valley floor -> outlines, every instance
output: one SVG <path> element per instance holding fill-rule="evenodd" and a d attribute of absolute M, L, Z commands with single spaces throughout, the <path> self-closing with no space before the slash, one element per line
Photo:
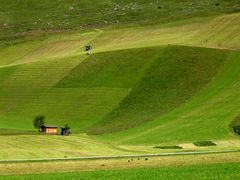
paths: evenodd
<path fill-rule="evenodd" d="M 231 180 L 240 178 L 239 167 L 240 169 L 240 163 L 217 163 L 215 164 L 209 164 L 189 165 L 168 167 L 142 168 L 136 169 L 114 170 L 91 171 L 83 172 L 59 173 L 36 174 L 22 175 L 14 175 L 0 176 L 0 179 L 6 180 L 11 179 L 24 180 L 26 179 L 31 180 L 60 179 L 94 179 L 92 178 L 99 179 L 123 180 L 130 179 L 177 179 L 183 179 L 181 180 L 190 179 L 231 179 Z"/>
<path fill-rule="evenodd" d="M 139 168 L 149 169 L 162 167 L 162 169 L 167 168 L 169 169 L 169 172 L 174 171 L 175 168 L 179 168 L 184 170 L 187 167 L 196 166 L 196 170 L 206 166 L 215 166 L 215 168 L 220 168 L 223 166 L 230 166 L 229 169 L 233 165 L 238 167 L 240 159 L 240 153 L 228 153 L 193 155 L 164 156 L 162 157 L 139 157 L 110 159 L 74 160 L 60 161 L 38 162 L 34 162 L 0 163 L 0 174 L 4 175 L 25 174 L 37 174 L 35 175 L 23 175 L 22 177 L 30 177 L 35 176 L 40 178 L 41 177 L 38 173 L 44 173 L 42 176 L 44 177 L 48 175 L 47 173 L 57 173 L 56 175 L 52 174 L 54 176 L 58 176 L 65 172 L 74 172 L 71 174 L 79 175 L 87 173 L 82 171 L 88 170 L 89 176 L 93 177 L 95 173 L 103 173 L 112 172 L 108 170 L 110 170 L 125 171 L 133 172 L 138 171 L 143 171 Z M 233 167 L 234 174 L 230 173 L 233 177 L 239 173 L 235 171 Z M 0 176 L 2 178 L 6 178 L 9 176 Z M 127 170 L 119 170 L 121 169 L 129 169 Z M 208 164 L 214 164 L 212 165 L 206 165 Z M 95 171 L 100 170 L 102 171 Z"/>

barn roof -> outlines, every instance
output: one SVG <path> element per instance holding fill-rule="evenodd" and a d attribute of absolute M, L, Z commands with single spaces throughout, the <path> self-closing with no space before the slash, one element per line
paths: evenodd
<path fill-rule="evenodd" d="M 58 128 L 58 126 L 56 125 L 45 124 L 40 127 L 51 128 Z"/>

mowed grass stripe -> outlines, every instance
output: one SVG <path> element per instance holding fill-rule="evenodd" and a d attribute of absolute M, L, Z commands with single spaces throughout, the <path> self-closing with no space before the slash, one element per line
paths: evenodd
<path fill-rule="evenodd" d="M 144 124 L 144 125 L 125 131 L 109 135 L 105 135 L 105 138 L 110 139 L 114 139 L 119 138 L 119 141 L 132 144 L 148 144 L 166 142 L 185 142 L 187 141 L 192 142 L 197 139 L 210 139 L 214 140 L 219 139 L 225 139 L 227 140 L 237 138 L 231 131 L 228 124 L 236 117 L 239 112 L 240 98 L 240 83 L 240 66 L 239 62 L 240 56 L 239 52 L 232 52 L 234 51 L 228 53 L 226 61 L 215 78 L 196 96 L 181 106 L 170 112 L 165 114 L 161 117 L 157 118 L 153 121 Z"/>
<path fill-rule="evenodd" d="M 75 88 L 73 89 L 69 88 L 53 89 L 46 90 L 48 89 L 40 89 L 41 92 L 31 93 L 26 94 L 26 96 L 21 96 L 20 98 L 25 100 L 18 102 L 18 106 L 11 109 L 11 111 L 6 112 L 2 120 L 4 123 L 4 119 L 8 117 L 14 122 L 18 118 L 18 124 L 25 124 L 25 128 L 32 129 L 32 118 L 39 114 L 44 114 L 47 118 L 48 123 L 63 125 L 67 123 L 72 127 L 73 132 L 78 132 L 90 126 L 95 123 L 114 108 L 122 99 L 124 97 L 128 94 L 129 90 L 128 89 L 114 88 Z M 4 102 L 13 101 L 10 99 L 5 99 Z"/>
<path fill-rule="evenodd" d="M 55 86 L 58 87 L 62 87 L 66 88 L 77 87 L 111 87 L 128 88 L 132 88 L 141 78 L 144 74 L 147 68 L 151 65 L 155 58 L 161 52 L 163 47 L 156 47 L 154 48 L 144 48 L 124 50 L 108 52 L 93 54 L 82 63 L 77 66 Z"/>
<path fill-rule="evenodd" d="M 194 96 L 210 82 L 218 73 L 221 66 L 223 66 L 226 59 L 226 51 L 210 49 L 175 46 L 169 46 L 164 49 L 160 49 L 156 56 L 154 56 L 154 61 L 126 98 L 121 102 L 117 109 L 114 110 L 109 114 L 100 122 L 89 131 L 102 134 L 127 129 L 134 127 L 156 118 L 170 111 L 191 99 Z"/>

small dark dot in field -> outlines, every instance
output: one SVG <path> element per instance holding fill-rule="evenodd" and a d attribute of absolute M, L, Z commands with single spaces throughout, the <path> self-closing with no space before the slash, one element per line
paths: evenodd
<path fill-rule="evenodd" d="M 217 3 L 214 5 L 218 6 L 221 4 Z"/>
<path fill-rule="evenodd" d="M 103 164 L 102 166 L 104 167 L 106 165 Z"/>
<path fill-rule="evenodd" d="M 130 163 L 130 160 L 127 161 Z"/>
<path fill-rule="evenodd" d="M 66 158 L 67 158 L 67 156 L 63 156 Z"/>
<path fill-rule="evenodd" d="M 133 159 L 130 160 L 133 161 Z"/>
<path fill-rule="evenodd" d="M 148 158 L 145 158 L 145 160 L 148 160 Z"/>
<path fill-rule="evenodd" d="M 140 160 L 140 158 L 137 159 Z"/>
<path fill-rule="evenodd" d="M 159 6 L 158 9 L 161 9 L 163 7 Z"/>

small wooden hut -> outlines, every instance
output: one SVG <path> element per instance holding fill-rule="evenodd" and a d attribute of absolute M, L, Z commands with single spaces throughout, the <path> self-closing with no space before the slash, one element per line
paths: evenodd
<path fill-rule="evenodd" d="M 57 130 L 58 126 L 54 125 L 49 125 L 45 124 L 41 126 L 42 132 L 49 134 L 57 134 Z"/>

